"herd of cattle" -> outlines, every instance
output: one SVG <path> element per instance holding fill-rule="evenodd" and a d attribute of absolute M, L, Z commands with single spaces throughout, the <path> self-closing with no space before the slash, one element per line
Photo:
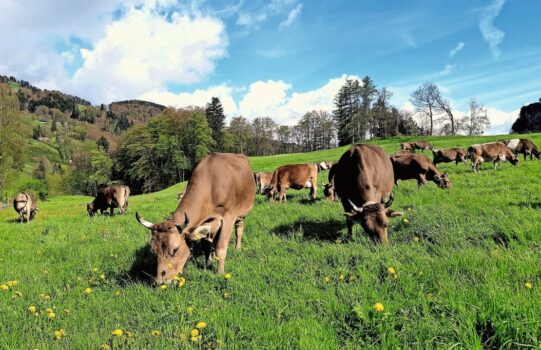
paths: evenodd
<path fill-rule="evenodd" d="M 389 156 L 383 149 L 375 145 L 363 144 L 354 145 L 342 155 L 337 163 L 327 162 L 279 166 L 274 172 L 261 172 L 253 173 L 246 156 L 226 153 L 214 153 L 201 160 L 196 166 L 184 192 L 177 196 L 179 203 L 176 209 L 166 221 L 155 223 L 145 220 L 136 212 L 137 221 L 152 232 L 150 247 L 157 260 L 156 282 L 160 284 L 169 282 L 182 270 L 190 256 L 193 242 L 198 241 L 205 255 L 207 264 L 211 264 L 215 255 L 218 262 L 217 273 L 223 273 L 228 246 L 234 227 L 236 235 L 236 248 L 240 250 L 245 218 L 253 208 L 256 193 L 266 195 L 271 203 L 277 198 L 281 201 L 286 201 L 286 190 L 309 188 L 312 201 L 316 199 L 319 171 L 328 170 L 328 183 L 324 185 L 324 196 L 331 201 L 341 200 L 349 234 L 351 237 L 353 223 L 358 222 L 372 239 L 383 243 L 387 242 L 387 227 L 389 218 L 403 215 L 390 207 L 394 200 L 393 189 L 399 180 L 415 179 L 421 187 L 430 180 L 442 189 L 451 188 L 451 183 L 447 173 L 441 173 L 435 164 L 454 162 L 458 163 L 471 159 L 472 169 L 476 173 L 479 164 L 485 161 L 493 161 L 494 167 L 506 160 L 516 165 L 518 161 L 517 155 L 540 159 L 540 153 L 535 144 L 528 139 L 511 139 L 513 140 L 471 145 L 467 150 L 461 148 L 435 149 L 427 142 L 421 141 L 400 144 L 402 150 Z M 128 186 L 114 185 L 99 189 L 97 196 L 86 208 L 91 218 L 99 210 L 102 214 L 109 209 L 112 216 L 114 208 L 119 208 L 120 214 L 124 214 L 127 209 L 130 190 Z M 22 222 L 32 220 L 38 211 L 35 200 L 28 193 L 20 193 L 15 196 L 13 204 Z M 415 154 L 415 150 L 432 150 L 433 160 L 423 155 Z"/>

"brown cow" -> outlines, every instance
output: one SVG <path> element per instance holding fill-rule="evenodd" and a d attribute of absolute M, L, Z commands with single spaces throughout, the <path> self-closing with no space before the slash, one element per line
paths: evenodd
<path fill-rule="evenodd" d="M 529 154 L 531 161 L 534 155 L 537 159 L 541 159 L 541 155 L 537 147 L 531 140 L 527 139 L 513 139 L 504 142 L 511 151 L 516 155 L 523 154 L 525 162 Z"/>
<path fill-rule="evenodd" d="M 40 210 L 36 207 L 36 203 L 32 196 L 25 192 L 19 193 L 14 197 L 13 203 L 14 209 L 19 215 L 20 221 L 22 223 L 26 220 L 27 223 L 35 218 L 36 213 Z"/>
<path fill-rule="evenodd" d="M 299 190 L 305 188 L 310 188 L 310 195 L 313 201 L 316 199 L 317 191 L 317 180 L 318 168 L 316 164 L 295 164 L 289 165 L 282 166 L 276 169 L 271 180 L 271 181 L 267 195 L 270 201 L 273 202 L 276 193 L 279 193 L 279 201 L 286 201 L 286 189 L 291 188 Z"/>
<path fill-rule="evenodd" d="M 390 157 L 393 166 L 394 176 L 394 180 L 397 185 L 398 180 L 406 180 L 413 179 L 417 180 L 419 186 L 423 186 L 429 181 L 433 181 L 439 188 L 450 188 L 451 184 L 447 172 L 442 174 L 430 159 L 424 155 L 410 154 L 398 154 Z"/>
<path fill-rule="evenodd" d="M 508 160 L 511 164 L 515 165 L 518 163 L 518 159 L 513 152 L 509 149 L 505 143 L 501 142 L 490 142 L 492 143 L 479 144 L 471 145 L 468 149 L 468 156 L 472 161 L 472 168 L 473 172 L 478 172 L 478 165 L 486 161 L 493 161 L 494 169 L 503 161 Z"/>
<path fill-rule="evenodd" d="M 87 211 L 91 218 L 97 213 L 98 209 L 102 215 L 105 210 L 110 209 L 110 215 L 112 216 L 114 213 L 114 208 L 118 207 L 121 215 L 125 213 L 127 209 L 128 205 L 128 201 L 130 190 L 128 186 L 122 185 L 111 185 L 113 186 L 104 187 L 99 189 L 97 195 L 91 204 L 87 204 Z"/>
<path fill-rule="evenodd" d="M 262 194 L 263 194 L 268 190 L 273 174 L 272 172 L 258 172 L 254 173 L 254 178 L 256 183 L 257 193 Z"/>
<path fill-rule="evenodd" d="M 332 201 L 336 201 L 338 200 L 338 196 L 336 193 L 334 185 L 334 180 L 335 172 L 337 168 L 337 164 L 333 164 L 330 169 L 329 171 L 328 178 L 328 183 L 326 184 L 321 183 L 324 187 L 324 188 L 323 192 L 326 199 Z"/>
<path fill-rule="evenodd" d="M 415 141 L 413 142 L 404 142 L 400 144 L 402 152 L 403 151 L 409 151 L 413 153 L 417 150 L 422 150 L 420 151 L 428 150 L 432 150 L 433 146 L 427 142 L 425 141 Z"/>
<path fill-rule="evenodd" d="M 439 163 L 445 163 L 456 162 L 456 166 L 460 162 L 467 164 L 466 160 L 467 153 L 465 149 L 456 147 L 455 148 L 451 148 L 435 150 L 435 149 L 432 150 L 433 156 L 433 162 L 436 166 Z"/>
<path fill-rule="evenodd" d="M 322 161 L 317 164 L 318 168 L 318 172 L 325 170 L 330 170 L 331 166 L 332 168 L 333 162 L 331 161 Z"/>
<path fill-rule="evenodd" d="M 335 188 L 343 206 L 347 222 L 348 234 L 352 237 L 352 228 L 354 220 L 360 222 L 366 233 L 374 240 L 378 240 L 382 243 L 387 243 L 387 230 L 388 218 L 398 216 L 403 214 L 390 208 L 394 198 L 392 192 L 394 185 L 394 180 L 392 164 L 388 155 L 379 146 L 364 144 L 359 144 L 353 146 L 343 154 L 336 166 L 334 178 Z"/>
<path fill-rule="evenodd" d="M 136 218 L 142 225 L 151 230 L 151 251 L 156 256 L 158 265 L 157 269 L 156 282 L 160 284 L 167 283 L 176 275 L 182 271 L 191 254 L 189 242 L 201 240 L 204 248 L 207 264 L 211 263 L 211 249 L 214 244 L 218 263 L 217 273 L 223 273 L 228 246 L 232 233 L 233 225 L 236 229 L 236 249 L 240 250 L 242 237 L 244 229 L 244 219 L 253 208 L 256 188 L 253 174 L 246 156 L 242 155 L 226 153 L 213 153 L 200 161 L 196 166 L 185 191 L 185 195 L 170 219 L 164 222 L 154 224 L 142 219 L 137 212 Z"/>

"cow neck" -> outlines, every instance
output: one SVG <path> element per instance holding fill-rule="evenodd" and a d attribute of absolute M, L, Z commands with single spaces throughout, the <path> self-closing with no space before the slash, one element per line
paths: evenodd
<path fill-rule="evenodd" d="M 173 215 L 173 220 L 177 223 L 183 223 L 185 218 L 185 213 L 188 217 L 189 221 L 189 226 L 192 227 L 199 224 L 213 214 L 209 207 L 209 203 L 211 202 L 208 189 L 203 192 L 191 189 L 187 189 L 182 199 Z"/>

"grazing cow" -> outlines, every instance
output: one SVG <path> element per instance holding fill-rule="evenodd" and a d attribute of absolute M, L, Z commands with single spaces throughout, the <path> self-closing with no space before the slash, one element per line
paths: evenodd
<path fill-rule="evenodd" d="M 492 143 L 479 144 L 471 145 L 468 149 L 468 156 L 472 162 L 472 168 L 473 172 L 478 172 L 478 165 L 486 161 L 493 161 L 494 167 L 496 170 L 497 165 L 506 160 L 508 160 L 512 165 L 516 165 L 518 163 L 518 159 L 513 152 L 509 149 L 505 143 L 501 142 L 490 142 Z"/>
<path fill-rule="evenodd" d="M 182 271 L 191 254 L 190 249 L 191 241 L 201 241 L 208 265 L 212 262 L 211 251 L 214 245 L 218 262 L 217 274 L 223 273 L 228 246 L 232 233 L 233 225 L 236 229 L 236 249 L 240 250 L 242 237 L 244 229 L 244 219 L 253 208 L 256 188 L 253 174 L 246 156 L 242 155 L 226 153 L 213 153 L 200 161 L 196 166 L 185 191 L 185 195 L 175 211 L 167 221 L 154 224 L 142 219 L 137 212 L 136 217 L 139 223 L 151 231 L 151 250 L 157 259 L 157 268 L 156 283 L 161 284 L 171 281 L 175 275 Z"/>
<path fill-rule="evenodd" d="M 345 213 L 349 235 L 352 236 L 352 228 L 354 221 L 360 222 L 365 232 L 373 239 L 387 244 L 387 230 L 388 218 L 398 216 L 403 214 L 390 208 L 394 198 L 392 192 L 394 185 L 393 167 L 388 155 L 379 146 L 364 144 L 359 144 L 353 146 L 343 154 L 336 166 L 334 177 L 335 188 L 343 206 Z"/>
<path fill-rule="evenodd" d="M 329 161 L 322 161 L 317 164 L 318 168 L 318 172 L 325 170 L 330 170 L 333 164 L 333 162 Z"/>
<path fill-rule="evenodd" d="M 326 199 L 332 201 L 336 201 L 338 200 L 338 196 L 336 193 L 334 185 L 334 180 L 335 172 L 337 168 L 337 164 L 333 164 L 330 169 L 328 176 L 328 183 L 326 184 L 321 183 L 324 187 L 324 188 L 323 192 Z"/>
<path fill-rule="evenodd" d="M 428 150 L 432 150 L 433 146 L 427 142 L 425 141 L 415 141 L 413 142 L 404 142 L 400 144 L 402 152 L 403 151 L 409 151 L 413 153 L 417 150 L 422 150 L 420 151 Z"/>
<path fill-rule="evenodd" d="M 35 218 L 36 213 L 40 210 L 36 207 L 36 203 L 32 196 L 25 192 L 19 193 L 14 197 L 13 204 L 15 211 L 19 214 L 20 222 L 22 223 L 26 220 L 27 223 Z"/>
<path fill-rule="evenodd" d="M 295 164 L 289 165 L 282 166 L 276 169 L 271 180 L 271 181 L 267 195 L 270 201 L 273 202 L 276 193 L 279 193 L 279 201 L 286 201 L 286 189 L 291 188 L 299 190 L 305 188 L 310 188 L 310 195 L 313 201 L 316 199 L 317 189 L 317 178 L 318 168 L 316 164 Z"/>
<path fill-rule="evenodd" d="M 91 204 L 87 204 L 87 211 L 91 218 L 97 213 L 98 209 L 102 215 L 105 210 L 110 209 L 110 215 L 112 216 L 114 213 L 114 208 L 118 207 L 121 215 L 125 213 L 127 209 L 128 205 L 128 201 L 130 190 L 128 186 L 122 185 L 111 185 L 113 186 L 104 187 L 99 189 L 97 195 Z"/>
<path fill-rule="evenodd" d="M 272 172 L 256 172 L 258 173 L 254 173 L 254 178 L 256 183 L 257 193 L 262 194 L 263 194 L 268 190 L 273 174 Z"/>
<path fill-rule="evenodd" d="M 443 175 L 430 159 L 423 155 L 413 154 L 402 154 L 394 155 L 390 157 L 393 166 L 394 176 L 394 180 L 397 185 L 398 180 L 406 180 L 413 179 L 417 180 L 419 186 L 423 186 L 429 181 L 433 181 L 439 188 L 451 188 L 451 182 L 446 171 Z"/>
<path fill-rule="evenodd" d="M 460 161 L 467 165 L 466 159 L 467 153 L 465 149 L 456 147 L 457 148 L 450 148 L 437 150 L 433 149 L 432 151 L 433 155 L 433 162 L 435 166 L 439 163 L 445 163 L 456 162 L 456 166 Z"/>
<path fill-rule="evenodd" d="M 537 147 L 531 140 L 527 139 L 512 139 L 508 141 L 504 141 L 509 149 L 516 155 L 523 154 L 525 162 L 529 154 L 531 161 L 534 155 L 537 159 L 541 159 L 541 155 Z"/>

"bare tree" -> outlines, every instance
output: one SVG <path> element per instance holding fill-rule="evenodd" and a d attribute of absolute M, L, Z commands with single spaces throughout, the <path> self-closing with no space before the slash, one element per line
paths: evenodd
<path fill-rule="evenodd" d="M 437 86 L 433 83 L 425 82 L 411 94 L 410 99 L 411 103 L 415 106 L 417 112 L 427 117 L 430 123 L 429 135 L 433 135 L 434 125 L 434 117 L 438 112 L 438 105 L 436 96 L 439 95 L 439 90 Z"/>
<path fill-rule="evenodd" d="M 487 111 L 484 106 L 478 103 L 475 98 L 472 98 L 469 103 L 470 115 L 463 118 L 462 122 L 464 129 L 469 136 L 479 135 L 483 134 L 484 130 L 490 126 L 490 121 L 487 114 Z"/>
<path fill-rule="evenodd" d="M 439 90 L 436 85 L 436 89 L 434 91 L 434 96 L 436 104 L 436 112 L 445 114 L 446 118 L 443 119 L 449 119 L 449 123 L 448 128 L 450 127 L 450 134 L 455 135 L 457 130 L 455 118 L 450 104 L 449 100 L 443 98 Z"/>

